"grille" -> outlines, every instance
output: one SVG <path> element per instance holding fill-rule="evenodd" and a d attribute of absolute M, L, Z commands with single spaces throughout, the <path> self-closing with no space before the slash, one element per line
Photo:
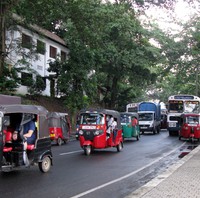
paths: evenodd
<path fill-rule="evenodd" d="M 92 130 L 90 131 L 88 130 L 84 130 L 83 133 L 84 139 L 87 140 L 93 140 L 94 138 L 94 132 L 96 131 Z"/>

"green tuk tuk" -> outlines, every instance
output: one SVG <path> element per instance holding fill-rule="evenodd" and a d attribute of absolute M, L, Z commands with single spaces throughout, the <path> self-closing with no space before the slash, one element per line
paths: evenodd
<path fill-rule="evenodd" d="M 120 113 L 121 118 L 121 122 L 123 135 L 124 140 L 126 138 L 131 138 L 135 137 L 137 141 L 139 140 L 140 136 L 140 132 L 138 119 L 138 115 L 137 113 L 127 112 L 124 112 Z"/>

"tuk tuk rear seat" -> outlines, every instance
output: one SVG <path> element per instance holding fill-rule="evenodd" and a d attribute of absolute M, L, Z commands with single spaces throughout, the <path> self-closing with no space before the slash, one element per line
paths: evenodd
<path fill-rule="evenodd" d="M 5 143 L 11 142 L 12 140 L 12 133 L 13 132 L 4 130 L 5 138 Z M 34 144 L 29 144 L 31 145 L 27 145 L 27 150 L 32 150 L 36 147 L 35 146 Z M 3 152 L 8 152 L 12 151 L 12 147 L 4 147 L 3 150 Z"/>
<path fill-rule="evenodd" d="M 11 142 L 12 138 L 12 132 L 10 131 L 4 130 L 5 138 L 5 143 L 10 142 Z M 3 148 L 3 152 L 8 152 L 12 151 L 13 148 L 11 147 L 4 146 Z"/>
<path fill-rule="evenodd" d="M 27 146 L 27 150 L 32 150 L 36 147 L 35 146 L 34 144 L 30 144 L 28 145 Z"/>
<path fill-rule="evenodd" d="M 13 148 L 11 147 L 4 147 L 3 150 L 3 152 L 8 152 L 12 151 Z"/>

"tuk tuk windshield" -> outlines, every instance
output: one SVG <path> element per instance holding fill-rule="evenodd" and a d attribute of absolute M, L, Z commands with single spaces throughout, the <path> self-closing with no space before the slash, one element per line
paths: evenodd
<path fill-rule="evenodd" d="M 82 113 L 80 116 L 80 124 L 94 125 L 99 124 L 105 124 L 104 117 L 102 114 L 94 113 Z"/>
<path fill-rule="evenodd" d="M 151 113 L 140 113 L 139 116 L 139 121 L 149 121 L 153 120 L 153 114 Z"/>
<path fill-rule="evenodd" d="M 124 114 L 125 115 L 121 115 L 121 123 L 130 123 L 131 121 L 131 116 Z"/>
<path fill-rule="evenodd" d="M 199 117 L 195 116 L 189 116 L 187 117 L 186 118 L 186 123 L 191 124 L 199 124 Z"/>

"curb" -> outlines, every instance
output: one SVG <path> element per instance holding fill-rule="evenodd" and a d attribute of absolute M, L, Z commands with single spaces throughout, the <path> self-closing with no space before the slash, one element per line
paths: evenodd
<path fill-rule="evenodd" d="M 200 151 L 200 146 L 198 146 L 189 153 L 181 159 L 171 166 L 165 171 L 164 172 L 153 179 L 146 184 L 141 187 L 124 198 L 140 198 L 146 194 L 158 185 L 163 181 L 166 179 L 172 174 L 180 167 L 185 163 L 193 156 L 198 152 Z"/>

